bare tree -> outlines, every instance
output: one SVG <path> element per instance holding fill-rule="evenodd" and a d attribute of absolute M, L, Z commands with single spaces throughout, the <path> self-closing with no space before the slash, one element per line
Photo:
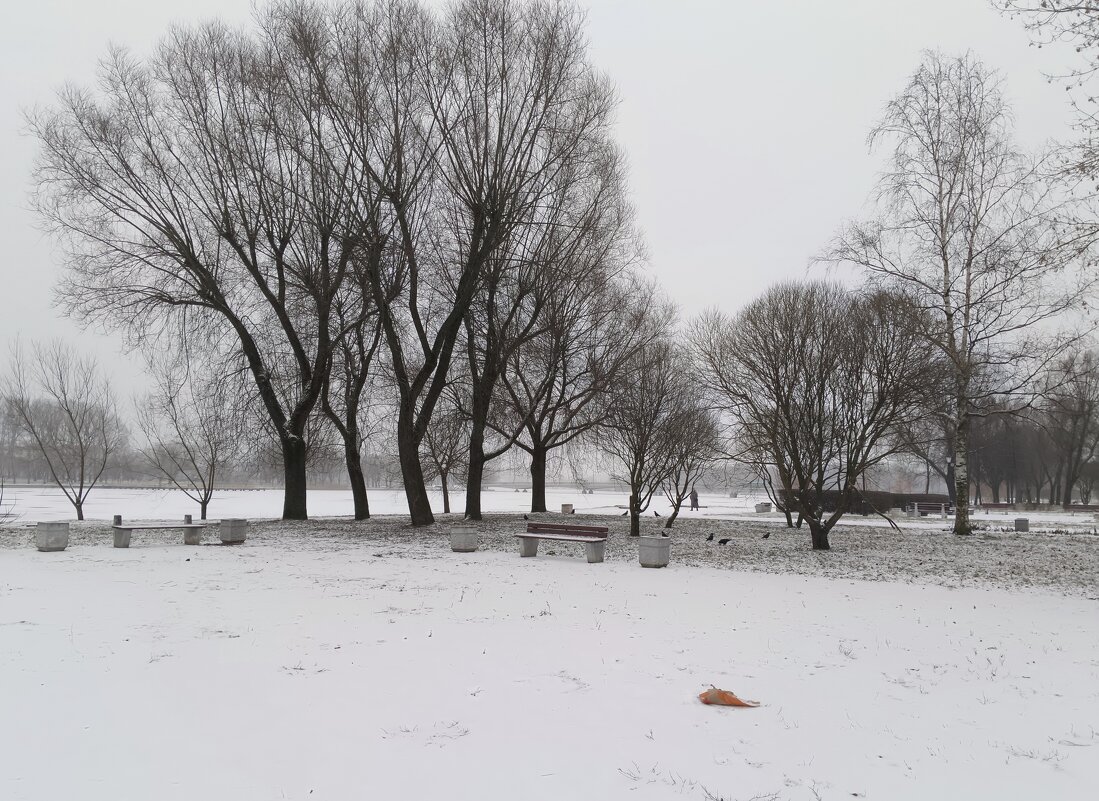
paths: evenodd
<path fill-rule="evenodd" d="M 451 513 L 449 488 L 453 479 L 466 480 L 471 426 L 468 416 L 460 408 L 452 392 L 448 392 L 434 415 L 423 442 L 425 460 L 424 464 L 425 480 L 439 479 L 443 498 L 443 513 Z"/>
<path fill-rule="evenodd" d="M 873 222 L 852 225 L 839 236 L 828 258 L 862 266 L 881 286 L 902 288 L 926 314 L 924 336 L 941 352 L 952 376 L 950 418 L 956 510 L 954 533 L 969 534 L 969 425 L 993 395 L 1015 399 L 1017 408 L 1025 408 L 1035 378 L 1072 337 L 1056 338 L 1048 334 L 1049 322 L 1079 303 L 1084 278 L 1073 271 L 1085 241 L 1056 222 L 1068 209 L 1054 186 L 1042 179 L 1049 167 L 1046 160 L 1028 158 L 1016 150 L 1011 137 L 1011 116 L 995 75 L 969 55 L 953 59 L 930 52 L 870 136 L 870 143 L 892 142 L 891 164 L 877 191 L 883 213 Z M 994 385 L 983 379 L 996 376 Z"/>
<path fill-rule="evenodd" d="M 607 419 L 617 387 L 632 380 L 628 367 L 641 349 L 662 335 L 665 322 L 653 316 L 653 298 L 659 296 L 656 287 L 630 270 L 609 279 L 604 271 L 592 270 L 555 292 L 547 300 L 540 334 L 524 342 L 511 356 L 501 380 L 504 398 L 496 406 L 496 416 L 488 424 L 502 436 L 510 436 L 517 426 L 522 429 L 514 444 L 529 454 L 532 483 L 531 512 L 546 512 L 547 463 L 552 453 L 587 435 Z"/>
<path fill-rule="evenodd" d="M 715 406 L 734 423 L 735 457 L 775 476 L 783 502 L 809 524 L 813 549 L 829 549 L 829 533 L 849 507 L 863 474 L 904 447 L 903 433 L 921 413 L 934 370 L 931 349 L 911 321 L 912 312 L 906 299 L 880 292 L 858 297 L 831 283 L 779 284 L 732 318 L 713 310 L 696 321 L 690 335 Z M 839 492 L 835 508 L 826 511 L 822 499 L 827 490 Z"/>
<path fill-rule="evenodd" d="M 150 467 L 199 505 L 201 519 L 206 520 L 209 504 L 222 474 L 238 457 L 244 444 L 244 428 L 236 394 L 220 370 L 184 351 L 149 363 L 154 390 L 135 402 L 137 426 L 146 440 L 139 452 Z"/>
<path fill-rule="evenodd" d="M 340 332 L 333 326 L 332 309 L 363 239 L 357 216 L 346 211 L 356 199 L 361 176 L 344 152 L 330 143 L 332 127 L 306 64 L 314 43 L 296 27 L 285 26 L 277 8 L 257 16 L 257 32 L 251 36 L 215 24 L 171 31 L 146 61 L 115 49 L 101 66 L 98 91 L 62 90 L 54 107 L 30 114 L 29 124 L 42 146 L 36 173 L 38 211 L 49 227 L 64 238 L 68 248 L 68 272 L 58 292 L 67 311 L 80 319 L 123 328 L 137 342 L 162 333 L 185 337 L 198 328 L 233 339 L 254 380 L 261 405 L 281 443 L 285 487 L 284 518 L 306 518 L 305 428 L 319 399 Z"/>
<path fill-rule="evenodd" d="M 637 350 L 630 364 L 628 378 L 617 386 L 608 413 L 598 429 L 599 441 L 602 449 L 614 462 L 613 477 L 629 486 L 630 535 L 640 535 L 640 515 L 647 510 L 653 496 L 668 478 L 674 466 L 678 417 L 681 411 L 680 402 L 683 379 L 672 348 L 666 341 L 656 341 Z"/>
<path fill-rule="evenodd" d="M 472 392 L 469 407 L 471 427 L 466 517 L 480 519 L 481 476 L 486 463 L 506 453 L 526 429 L 527 416 L 513 414 L 517 410 L 501 386 L 510 363 L 525 346 L 550 332 L 560 318 L 555 312 L 586 290 L 615 281 L 629 265 L 635 241 L 632 210 L 626 200 L 625 178 L 620 154 L 610 142 L 595 138 L 586 145 L 578 147 L 558 169 L 544 201 L 532 209 L 531 217 L 523 222 L 486 265 L 480 288 L 466 317 L 466 341 Z M 497 433 L 493 446 L 486 450 L 486 433 Z"/>
<path fill-rule="evenodd" d="M 664 494 L 673 508 L 665 523 L 665 528 L 671 528 L 681 509 L 683 503 L 703 477 L 723 455 L 724 451 L 720 424 L 715 413 L 708 408 L 696 387 L 688 386 L 678 400 L 679 410 L 669 424 L 671 432 L 671 463 L 669 472 L 662 486 Z"/>
<path fill-rule="evenodd" d="M 561 168 L 608 136 L 612 97 L 609 84 L 588 65 L 580 11 L 567 3 L 465 0 L 434 16 L 413 2 L 336 6 L 324 27 L 331 45 L 317 61 L 316 75 L 329 75 L 322 92 L 344 145 L 384 203 L 363 217 L 375 243 L 395 242 L 392 256 L 383 248 L 364 261 L 397 396 L 396 435 L 405 490 L 414 526 L 432 523 L 419 449 L 445 386 L 458 339 L 487 271 L 556 188 Z M 336 69 L 327 72 L 328 54 Z"/>
<path fill-rule="evenodd" d="M 117 413 L 117 403 L 109 381 L 93 358 L 81 356 L 59 340 L 43 345 L 34 343 L 28 353 L 19 342 L 11 349 L 10 376 L 4 391 L 5 404 L 13 413 L 24 433 L 42 455 L 51 478 L 73 506 L 78 520 L 84 520 L 83 508 L 85 501 L 125 442 L 126 431 Z"/>
<path fill-rule="evenodd" d="M 323 411 L 340 436 L 343 443 L 344 462 L 352 492 L 355 520 L 369 520 L 370 513 L 366 482 L 362 466 L 362 449 L 369 432 L 369 425 L 364 430 L 363 415 L 363 404 L 371 389 L 372 366 L 380 341 L 380 326 L 374 325 L 372 329 L 364 324 L 349 325 L 334 354 L 334 361 L 323 389 L 321 399 Z M 344 320 L 344 313 L 338 304 L 336 315 L 337 320 Z"/>

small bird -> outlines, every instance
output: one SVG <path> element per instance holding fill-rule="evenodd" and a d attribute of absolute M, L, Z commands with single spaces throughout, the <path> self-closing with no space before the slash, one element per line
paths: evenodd
<path fill-rule="evenodd" d="M 528 515 L 524 514 L 523 517 L 524 520 L 529 520 L 529 519 Z"/>
<path fill-rule="evenodd" d="M 718 544 L 723 546 L 728 544 L 731 540 L 731 538 L 724 538 L 719 540 L 718 539 Z"/>
<path fill-rule="evenodd" d="M 662 516 L 658 512 L 654 510 L 654 512 L 653 512 L 655 517 L 660 517 Z"/>
<path fill-rule="evenodd" d="M 709 535 L 705 538 L 707 542 L 715 540 L 714 539 L 714 533 L 712 532 L 708 534 Z"/>
<path fill-rule="evenodd" d="M 626 516 L 628 514 L 628 510 L 624 512 L 623 512 L 621 516 Z"/>
<path fill-rule="evenodd" d="M 762 535 L 762 539 L 766 539 L 770 537 L 770 533 L 764 533 L 766 534 Z"/>

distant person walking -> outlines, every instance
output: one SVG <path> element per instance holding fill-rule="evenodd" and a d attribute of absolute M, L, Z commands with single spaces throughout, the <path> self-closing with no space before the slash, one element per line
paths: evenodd
<path fill-rule="evenodd" d="M 689 497 L 690 499 L 690 510 L 697 510 L 700 508 L 698 502 L 698 494 L 696 488 L 692 486 L 692 489 Z"/>

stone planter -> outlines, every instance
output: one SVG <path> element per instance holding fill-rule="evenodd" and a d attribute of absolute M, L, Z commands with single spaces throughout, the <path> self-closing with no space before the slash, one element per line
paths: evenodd
<path fill-rule="evenodd" d="M 1029 519 L 1025 518 L 1015 518 L 1015 532 L 1029 532 Z"/>
<path fill-rule="evenodd" d="M 132 529 L 116 529 L 113 530 L 113 546 L 116 548 L 128 548 L 130 545 L 132 533 Z"/>
<path fill-rule="evenodd" d="M 451 549 L 454 552 L 473 552 L 477 550 L 479 546 L 479 537 L 478 532 L 475 528 L 469 527 L 452 527 L 449 533 Z"/>
<path fill-rule="evenodd" d="M 570 515 L 574 513 L 573 504 L 561 504 L 561 513 L 563 514 Z"/>
<path fill-rule="evenodd" d="M 651 568 L 658 568 L 665 567 L 669 564 L 671 537 L 657 537 L 641 536 L 639 540 L 639 560 L 642 567 Z"/>
<path fill-rule="evenodd" d="M 64 551 L 68 544 L 69 532 L 69 522 L 63 521 L 59 522 L 38 522 L 36 526 L 36 546 L 38 551 L 47 552 Z"/>
<path fill-rule="evenodd" d="M 222 543 L 227 544 L 236 544 L 243 543 L 246 538 L 248 523 L 247 519 L 221 519 L 219 526 L 219 535 Z"/>
<path fill-rule="evenodd" d="M 196 546 L 201 545 L 202 539 L 202 529 L 198 528 L 192 529 L 184 529 L 184 545 Z"/>
<path fill-rule="evenodd" d="M 771 512 L 772 507 L 772 503 L 766 502 L 768 503 L 759 503 L 755 504 L 755 511 L 758 513 L 767 513 Z"/>

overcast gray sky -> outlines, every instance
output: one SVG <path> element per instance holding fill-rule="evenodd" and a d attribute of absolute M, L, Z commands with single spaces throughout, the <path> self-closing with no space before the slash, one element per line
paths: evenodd
<path fill-rule="evenodd" d="M 926 48 L 955 53 L 969 49 L 1002 73 L 1015 106 L 1020 140 L 1029 147 L 1070 135 L 1071 114 L 1062 86 L 1048 84 L 1042 74 L 1073 63 L 1070 49 L 1033 49 L 1021 25 L 997 13 L 983 0 L 587 0 L 593 60 L 614 79 L 620 91 L 619 138 L 630 158 L 634 198 L 649 247 L 652 271 L 687 314 L 714 304 L 732 312 L 777 279 L 804 276 L 810 259 L 843 221 L 862 211 L 881 164 L 880 154 L 868 154 L 865 137 L 889 97 L 900 89 Z M 13 337 L 82 336 L 51 304 L 51 290 L 59 274 L 58 255 L 28 210 L 27 195 L 35 142 L 21 133 L 23 108 L 49 101 L 62 82 L 91 83 L 97 60 L 112 41 L 145 52 L 173 21 L 193 21 L 217 16 L 230 21 L 247 21 L 253 4 L 243 0 L 0 0 L 0 293 L 0 357 Z M 136 360 L 120 357 L 116 340 L 89 333 L 81 343 L 104 354 L 123 387 L 137 387 Z"/>

